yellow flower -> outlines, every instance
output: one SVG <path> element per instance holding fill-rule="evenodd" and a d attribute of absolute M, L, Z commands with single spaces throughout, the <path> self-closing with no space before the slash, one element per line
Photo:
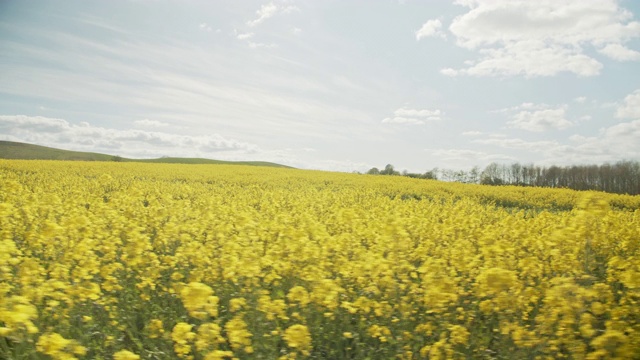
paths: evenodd
<path fill-rule="evenodd" d="M 242 315 L 237 315 L 226 323 L 224 327 L 227 334 L 227 337 L 231 345 L 234 350 L 238 350 L 245 347 L 245 350 L 251 346 L 251 340 L 252 334 L 247 330 L 247 326 L 246 322 L 242 319 Z"/>
<path fill-rule="evenodd" d="M 13 296 L 6 300 L 0 300 L 0 322 L 4 322 L 3 332 L 8 334 L 16 331 L 25 330 L 30 334 L 34 334 L 38 332 L 38 328 L 34 325 L 33 320 L 37 318 L 38 314 L 37 308 L 31 304 L 28 298 L 21 296 Z"/>
<path fill-rule="evenodd" d="M 591 346 L 596 349 L 596 353 L 604 354 L 608 358 L 618 358 L 622 359 L 631 358 L 634 356 L 634 351 L 628 337 L 620 331 L 612 330 L 607 330 L 605 333 L 591 341 Z M 600 357 L 589 354 L 586 359 L 599 359 Z"/>
<path fill-rule="evenodd" d="M 205 284 L 197 282 L 191 282 L 180 291 L 180 294 L 183 304 L 191 316 L 198 319 L 203 320 L 210 316 L 216 317 L 218 314 L 218 306 L 219 298 L 213 295 L 213 290 Z"/>
<path fill-rule="evenodd" d="M 234 298 L 229 301 L 229 308 L 231 312 L 236 312 L 240 310 L 244 307 L 246 306 L 246 299 L 242 298 Z"/>
<path fill-rule="evenodd" d="M 450 336 L 450 342 L 453 344 L 467 344 L 469 339 L 470 334 L 468 330 L 464 327 L 459 325 L 454 325 L 450 327 L 449 326 L 450 333 L 449 338 Z"/>
<path fill-rule="evenodd" d="M 175 324 L 171 336 L 174 343 L 174 351 L 178 357 L 183 358 L 187 358 L 191 351 L 191 346 L 190 344 L 197 335 L 191 331 L 193 325 L 182 322 Z"/>
<path fill-rule="evenodd" d="M 86 348 L 80 345 L 74 340 L 66 339 L 57 333 L 49 333 L 40 336 L 36 344 L 37 351 L 50 356 L 55 360 L 72 360 L 77 358 L 74 355 L 82 355 L 86 354 Z"/>
<path fill-rule="evenodd" d="M 291 302 L 296 302 L 301 306 L 299 307 L 304 307 L 308 305 L 310 301 L 309 293 L 304 287 L 300 286 L 295 286 L 290 289 L 287 295 L 287 299 Z"/>
<path fill-rule="evenodd" d="M 311 336 L 307 326 L 299 324 L 295 324 L 286 329 L 284 333 L 283 338 L 287 343 L 288 346 L 295 349 L 299 351 L 305 355 L 309 355 L 311 348 Z"/>
<path fill-rule="evenodd" d="M 114 354 L 114 360 L 139 360 L 140 356 L 134 353 L 127 350 L 122 350 L 115 353 Z"/>
<path fill-rule="evenodd" d="M 156 319 L 152 319 L 147 326 L 147 330 L 149 333 L 149 338 L 156 338 L 161 337 L 164 333 L 164 329 L 162 320 Z"/>
<path fill-rule="evenodd" d="M 367 329 L 368 335 L 374 338 L 378 338 L 381 342 L 387 342 L 387 337 L 391 335 L 391 332 L 389 328 L 385 326 L 381 326 L 374 324 Z"/>
<path fill-rule="evenodd" d="M 204 360 L 222 360 L 226 358 L 232 358 L 233 356 L 233 352 L 231 351 L 213 350 L 215 351 L 210 352 L 205 355 Z"/>
<path fill-rule="evenodd" d="M 214 323 L 204 323 L 198 328 L 197 333 L 196 347 L 199 351 L 203 351 L 211 347 L 215 347 L 218 344 L 224 343 L 225 339 L 221 335 L 222 330 L 220 326 Z"/>

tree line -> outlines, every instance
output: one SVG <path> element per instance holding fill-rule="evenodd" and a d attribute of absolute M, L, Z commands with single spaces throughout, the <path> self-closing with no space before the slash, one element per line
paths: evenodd
<path fill-rule="evenodd" d="M 373 175 L 394 175 L 425 179 L 430 179 L 490 185 L 505 185 L 528 186 L 559 188 L 568 188 L 578 190 L 595 190 L 613 193 L 636 195 L 640 194 L 640 161 L 620 161 L 614 164 L 593 165 L 545 166 L 518 163 L 506 164 L 491 163 L 482 170 L 477 166 L 468 171 L 443 169 L 435 168 L 422 174 L 396 171 L 393 165 L 389 164 L 382 170 L 374 167 L 366 173 Z"/>

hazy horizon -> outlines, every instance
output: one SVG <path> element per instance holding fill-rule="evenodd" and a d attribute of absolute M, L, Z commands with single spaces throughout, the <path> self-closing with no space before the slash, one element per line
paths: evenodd
<path fill-rule="evenodd" d="M 18 141 L 71 150 L 97 152 L 134 158 L 189 157 L 244 161 L 269 161 L 300 168 L 339 171 L 362 171 L 392 163 L 398 170 L 421 172 L 434 168 L 466 169 L 491 163 L 590 164 L 640 159 L 640 3 L 628 0 L 552 1 L 495 0 L 423 1 L 219 1 L 157 2 L 149 0 L 102 2 L 46 0 L 42 1 L 0 1 L 0 140 Z"/>

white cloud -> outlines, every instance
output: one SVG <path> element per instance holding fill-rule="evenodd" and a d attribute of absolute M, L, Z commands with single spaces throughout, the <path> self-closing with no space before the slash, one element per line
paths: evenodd
<path fill-rule="evenodd" d="M 260 6 L 262 7 L 256 12 L 258 16 L 256 19 L 247 22 L 247 26 L 248 25 L 252 27 L 255 26 L 259 24 L 265 20 L 273 16 L 277 13 L 278 8 L 272 1 L 271 3 Z"/>
<path fill-rule="evenodd" d="M 262 5 L 260 9 L 256 11 L 257 17 L 253 20 L 247 22 L 247 26 L 254 27 L 279 13 L 286 14 L 299 10 L 299 8 L 295 6 L 291 5 L 277 4 L 271 1 L 270 3 Z"/>
<path fill-rule="evenodd" d="M 615 115 L 618 118 L 640 118 L 640 88 L 632 93 L 626 96 L 622 105 L 618 106 Z"/>
<path fill-rule="evenodd" d="M 567 165 L 576 164 L 599 164 L 607 162 L 614 162 L 624 159 L 640 159 L 640 119 L 630 122 L 620 123 L 600 130 L 598 136 L 587 137 L 579 135 L 569 136 L 570 144 L 563 144 L 557 141 L 528 141 L 517 138 L 487 138 L 472 140 L 473 143 L 496 146 L 507 149 L 518 150 L 543 155 L 542 159 L 535 162 L 542 165 L 549 164 Z"/>
<path fill-rule="evenodd" d="M 640 52 L 633 50 L 619 44 L 615 43 L 616 44 L 609 44 L 597 51 L 615 60 L 620 61 L 636 61 L 640 60 Z"/>
<path fill-rule="evenodd" d="M 478 136 L 483 134 L 482 132 L 478 131 L 466 131 L 461 133 L 463 134 L 461 135 L 466 136 Z"/>
<path fill-rule="evenodd" d="M 155 120 L 144 119 L 142 120 L 138 120 L 134 121 L 134 126 L 147 128 L 148 127 L 165 127 L 169 125 L 170 124 L 162 122 Z"/>
<path fill-rule="evenodd" d="M 163 155 L 195 157 L 225 157 L 229 154 L 255 154 L 261 150 L 255 145 L 227 138 L 217 134 L 212 134 L 193 136 L 162 132 L 131 129 L 122 130 L 111 128 L 97 127 L 85 122 L 76 125 L 65 120 L 38 116 L 14 115 L 0 115 L 0 132 L 7 139 L 73 150 L 99 152 L 134 157 L 158 157 Z M 137 124 L 162 123 L 149 120 L 140 120 Z"/>
<path fill-rule="evenodd" d="M 250 33 L 240 33 L 236 35 L 237 39 L 242 40 L 246 40 L 254 36 L 254 33 L 252 32 L 248 32 Z"/>
<path fill-rule="evenodd" d="M 435 36 L 445 37 L 444 33 L 440 30 L 442 27 L 442 22 L 438 19 L 429 20 L 423 24 L 421 28 L 415 32 L 416 40 L 419 40 L 426 37 Z"/>
<path fill-rule="evenodd" d="M 635 120 L 630 122 L 620 123 L 607 128 L 601 129 L 598 136 L 588 137 L 577 135 L 570 138 L 574 144 L 558 146 L 550 148 L 546 154 L 549 160 L 557 157 L 567 164 L 582 163 L 595 163 L 614 162 L 624 159 L 640 159 L 640 120 Z"/>
<path fill-rule="evenodd" d="M 272 43 L 266 44 L 268 43 L 262 43 L 253 41 L 250 39 L 254 38 L 255 33 L 253 32 L 244 33 L 240 33 L 239 34 L 237 30 L 234 30 L 235 35 L 236 33 L 236 38 L 241 41 L 246 41 L 246 43 L 251 49 L 266 48 L 273 48 L 277 47 L 277 45 Z"/>
<path fill-rule="evenodd" d="M 561 130 L 571 126 L 575 123 L 566 119 L 567 104 L 553 107 L 543 103 L 541 104 L 526 102 L 516 106 L 490 111 L 492 113 L 503 113 L 508 115 L 512 119 L 506 123 L 512 128 L 517 128 L 534 132 L 540 132 L 555 129 Z"/>
<path fill-rule="evenodd" d="M 213 29 L 206 23 L 201 23 L 199 26 L 200 29 L 207 32 L 211 32 Z"/>
<path fill-rule="evenodd" d="M 441 73 L 446 76 L 450 76 L 452 77 L 457 76 L 459 72 L 456 70 L 452 68 L 443 68 L 445 69 L 441 69 L 440 72 Z"/>
<path fill-rule="evenodd" d="M 634 58 L 636 52 L 619 45 L 640 36 L 640 22 L 632 21 L 632 14 L 619 6 L 616 0 L 587 1 L 579 0 L 541 0 L 537 1 L 521 0 L 463 0 L 455 3 L 469 8 L 468 12 L 454 19 L 449 28 L 455 37 L 458 46 L 477 51 L 480 56 L 463 69 L 443 69 L 443 74 L 451 76 L 462 74 L 474 76 L 512 76 L 521 75 L 527 77 L 552 76 L 562 72 L 569 72 L 581 76 L 593 76 L 599 74 L 603 65 L 585 53 L 587 46 L 601 48 L 604 54 L 618 60 Z"/>
<path fill-rule="evenodd" d="M 404 124 L 412 124 L 419 125 L 424 124 L 428 122 L 435 121 L 440 121 L 443 114 L 441 110 L 437 109 L 433 110 L 423 109 L 422 110 L 414 109 L 401 108 L 394 111 L 394 116 L 386 118 L 382 120 L 383 123 Z"/>
<path fill-rule="evenodd" d="M 565 118 L 566 106 L 562 106 L 554 109 L 547 109 L 531 111 L 521 111 L 514 115 L 512 120 L 507 123 L 510 127 L 535 132 L 540 132 L 555 129 L 564 129 L 573 125 L 573 123 Z"/>
<path fill-rule="evenodd" d="M 547 44 L 543 41 L 529 40 L 506 45 L 500 48 L 479 49 L 480 59 L 467 68 L 458 70 L 458 74 L 464 74 L 472 76 L 515 76 L 522 75 L 528 78 L 540 76 L 552 76 L 562 72 L 572 72 L 580 76 L 591 76 L 598 75 L 602 67 L 601 63 L 581 53 L 579 49 Z"/>
<path fill-rule="evenodd" d="M 616 139 L 630 138 L 631 139 L 637 140 L 635 148 L 637 149 L 640 148 L 640 120 L 636 120 L 624 123 L 620 123 L 605 129 L 604 132 L 605 138 Z"/>
<path fill-rule="evenodd" d="M 574 100 L 576 103 L 580 103 L 581 104 L 586 102 L 587 98 L 585 96 L 582 96 L 574 98 Z"/>
<path fill-rule="evenodd" d="M 543 152 L 548 149 L 560 145 L 555 141 L 527 141 L 517 138 L 490 138 L 488 139 L 481 139 L 473 140 L 474 143 L 490 145 L 494 145 L 500 147 L 510 149 L 514 149 L 525 150 L 535 152 Z"/>
<path fill-rule="evenodd" d="M 489 111 L 491 112 L 489 113 L 512 113 L 516 111 L 527 110 L 538 110 L 547 109 L 549 106 L 545 104 L 538 104 L 527 102 L 522 103 L 522 104 L 511 107 L 503 108 Z"/>

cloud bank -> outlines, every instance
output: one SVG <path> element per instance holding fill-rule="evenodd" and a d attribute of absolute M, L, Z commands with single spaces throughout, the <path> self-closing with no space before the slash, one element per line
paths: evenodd
<path fill-rule="evenodd" d="M 14 115 L 0 115 L 0 133 L 3 140 L 26 142 L 72 150 L 97 152 L 132 157 L 154 157 L 167 156 L 190 157 L 215 157 L 243 154 L 257 154 L 260 150 L 256 145 L 227 138 L 221 135 L 213 133 L 204 135 L 192 136 L 163 132 L 138 129 L 128 129 L 124 130 L 94 126 L 86 122 L 73 124 L 65 120 L 38 116 Z M 162 122 L 147 119 L 134 122 L 135 126 L 165 126 Z"/>
<path fill-rule="evenodd" d="M 625 46 L 630 40 L 640 37 L 640 22 L 632 20 L 633 14 L 618 5 L 616 0 L 585 1 L 581 0 L 462 0 L 455 3 L 469 9 L 466 13 L 455 18 L 448 29 L 454 35 L 457 46 L 477 52 L 478 58 L 467 62 L 467 67 L 442 69 L 441 73 L 447 76 L 520 76 L 529 77 L 552 76 L 562 72 L 569 72 L 581 77 L 599 75 L 604 65 L 590 55 L 589 50 L 596 49 L 600 54 L 618 61 L 640 61 L 640 52 Z M 428 22 L 415 34 L 418 39 L 436 34 L 439 28 L 438 23 Z"/>

